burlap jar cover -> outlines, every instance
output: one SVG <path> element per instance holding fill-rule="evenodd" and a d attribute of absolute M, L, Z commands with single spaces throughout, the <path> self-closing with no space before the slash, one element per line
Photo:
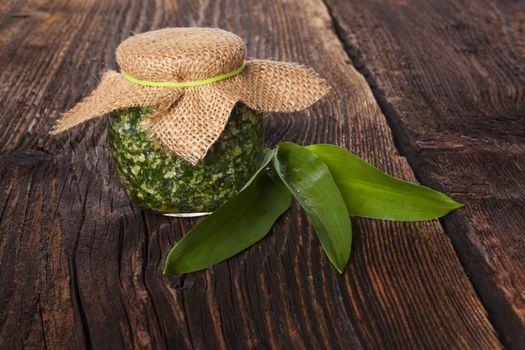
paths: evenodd
<path fill-rule="evenodd" d="M 268 112 L 291 112 L 306 108 L 326 94 L 329 88 L 327 83 L 312 70 L 297 64 L 254 59 L 246 60 L 246 46 L 240 37 L 224 30 L 208 28 L 167 28 L 134 36 L 124 41 L 117 47 L 116 56 L 121 72 L 109 71 L 103 74 L 100 84 L 90 95 L 62 116 L 51 132 L 57 134 L 86 121 L 115 110 L 131 107 L 145 106 L 157 106 L 156 111 L 144 119 L 143 126 L 162 144 L 179 156 L 193 164 L 201 160 L 225 128 L 232 108 L 239 100 L 252 109 Z"/>

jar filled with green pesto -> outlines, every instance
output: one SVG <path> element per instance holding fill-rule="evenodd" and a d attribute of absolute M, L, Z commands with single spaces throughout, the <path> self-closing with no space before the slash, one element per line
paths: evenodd
<path fill-rule="evenodd" d="M 122 109 L 111 113 L 109 120 L 109 144 L 122 186 L 130 200 L 142 208 L 158 213 L 173 216 L 198 216 L 212 212 L 239 191 L 255 172 L 262 162 L 264 148 L 262 115 L 239 102 L 233 109 L 225 128 L 219 138 L 211 147 L 204 158 L 194 165 L 173 153 L 142 128 L 141 120 L 152 113 L 155 109 L 142 107 Z"/>
<path fill-rule="evenodd" d="M 238 35 L 216 28 L 167 28 L 131 36 L 117 46 L 115 58 L 120 70 L 106 70 L 93 92 L 64 114 L 56 123 L 51 132 L 55 135 L 70 130 L 83 123 L 109 113 L 109 143 L 120 181 L 129 199 L 144 209 L 165 215 L 196 216 L 212 212 L 238 193 L 261 165 L 264 154 L 262 118 L 260 112 L 295 112 L 308 107 L 329 91 L 329 85 L 311 69 L 295 63 L 247 58 L 246 44 Z"/>

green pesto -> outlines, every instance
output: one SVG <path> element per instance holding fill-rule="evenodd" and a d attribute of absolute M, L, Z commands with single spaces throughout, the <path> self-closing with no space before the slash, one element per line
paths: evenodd
<path fill-rule="evenodd" d="M 117 168 L 121 184 L 131 201 L 145 209 L 159 213 L 181 213 L 212 212 L 239 191 L 262 163 L 264 148 L 262 119 L 260 114 L 241 104 L 237 104 L 233 110 L 225 129 L 218 140 L 214 143 L 203 160 L 195 166 L 172 153 L 141 128 L 141 120 L 153 111 L 153 108 L 131 108 L 113 112 L 109 119 L 109 143 Z"/>

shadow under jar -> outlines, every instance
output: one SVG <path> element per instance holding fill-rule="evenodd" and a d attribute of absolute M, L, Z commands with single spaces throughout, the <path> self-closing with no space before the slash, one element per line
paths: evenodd
<path fill-rule="evenodd" d="M 173 216 L 195 216 L 204 215 L 214 211 L 239 191 L 261 165 L 264 151 L 262 115 L 238 102 L 232 111 L 225 129 L 203 159 L 194 165 L 179 157 L 158 142 L 141 127 L 141 121 L 155 110 L 152 108 L 128 108 L 111 113 L 109 120 L 109 144 L 118 172 L 121 184 L 130 200 L 142 208 L 161 214 Z"/>

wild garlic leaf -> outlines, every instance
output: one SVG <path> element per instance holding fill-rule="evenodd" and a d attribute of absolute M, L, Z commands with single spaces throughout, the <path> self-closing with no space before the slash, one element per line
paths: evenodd
<path fill-rule="evenodd" d="M 269 231 L 279 216 L 289 208 L 291 201 L 291 196 L 287 188 L 279 181 L 275 181 L 268 175 L 266 168 L 273 157 L 275 151 L 268 151 L 263 165 L 256 173 L 244 188 L 222 206 L 199 223 L 182 238 L 171 250 L 165 262 L 164 273 L 181 274 L 201 270 L 225 260 L 246 249 L 264 237 Z"/>
<path fill-rule="evenodd" d="M 328 144 L 317 144 L 304 147 L 320 157 L 329 168 L 334 180 L 342 194 L 350 215 L 370 218 L 401 221 L 414 221 L 438 218 L 463 205 L 444 194 L 426 187 L 406 182 L 386 174 L 347 151 L 337 146 Z"/>
<path fill-rule="evenodd" d="M 332 177 L 328 168 L 318 156 L 298 145 L 291 143 L 280 143 L 278 147 L 278 151 L 274 161 L 275 170 L 279 176 L 289 189 L 311 220 L 316 233 L 329 259 L 339 272 L 342 273 L 350 257 L 352 234 L 351 224 L 343 198 Z"/>

